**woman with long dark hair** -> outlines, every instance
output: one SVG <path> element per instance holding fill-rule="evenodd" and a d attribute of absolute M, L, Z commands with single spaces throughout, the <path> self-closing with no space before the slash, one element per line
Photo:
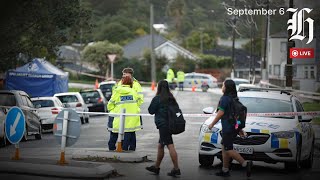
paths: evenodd
<path fill-rule="evenodd" d="M 239 162 L 242 167 L 246 167 L 248 177 L 251 176 L 251 171 L 252 161 L 245 161 L 242 157 L 238 152 L 233 149 L 233 142 L 236 136 L 237 136 L 237 132 L 233 123 L 231 119 L 230 120 L 231 114 L 232 99 L 238 99 L 237 95 L 236 86 L 233 80 L 224 80 L 222 88 L 223 95 L 220 99 L 217 110 L 218 110 L 217 114 L 213 121 L 209 126 L 210 130 L 221 118 L 222 130 L 222 142 L 221 140 L 222 148 L 222 156 L 223 166 L 220 172 L 216 173 L 217 176 L 221 176 L 225 177 L 230 176 L 229 169 L 230 161 L 233 159 Z M 242 137 L 246 133 L 241 129 L 239 133 Z"/>
<path fill-rule="evenodd" d="M 158 84 L 156 96 L 152 100 L 148 110 L 150 114 L 155 114 L 155 123 L 158 130 L 159 128 L 159 134 L 160 136 L 158 146 L 157 159 L 155 164 L 149 167 L 146 167 L 147 170 L 159 175 L 160 165 L 164 156 L 164 146 L 167 146 L 171 159 L 173 163 L 174 167 L 167 175 L 172 176 L 181 175 L 181 173 L 178 164 L 178 158 L 177 153 L 174 146 L 171 133 L 169 132 L 168 119 L 168 103 L 177 103 L 174 97 L 170 91 L 168 82 L 164 80 L 160 80 Z"/>

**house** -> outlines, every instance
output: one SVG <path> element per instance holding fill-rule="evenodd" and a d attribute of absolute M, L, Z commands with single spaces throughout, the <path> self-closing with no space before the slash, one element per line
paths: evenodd
<path fill-rule="evenodd" d="M 166 57 L 169 61 L 174 61 L 178 55 L 184 56 L 184 57 L 195 60 L 199 58 L 198 57 L 189 51 L 185 49 L 177 44 L 167 39 L 160 35 L 156 34 L 155 36 L 154 34 L 154 45 L 155 49 L 154 50 L 156 55 L 158 56 L 162 56 Z M 133 58 L 142 59 L 145 52 L 145 51 L 150 50 L 151 46 L 151 35 L 147 35 L 138 38 L 126 45 L 123 49 L 124 53 L 124 57 L 129 59 Z"/>
<path fill-rule="evenodd" d="M 287 32 L 280 32 L 269 36 L 269 46 L 267 54 L 268 73 L 269 81 L 272 85 L 273 84 L 280 86 L 285 87 L 286 76 L 285 75 L 285 66 L 287 62 Z M 320 82 L 316 82 L 317 76 L 317 68 L 315 58 L 302 59 L 292 58 L 293 70 L 293 88 L 302 90 L 307 91 L 313 91 L 311 92 L 317 91 L 320 87 Z M 315 37 L 312 42 L 306 45 L 307 39 L 302 41 L 298 40 L 295 41 L 295 48 L 312 48 L 316 49 L 316 42 Z"/>
<path fill-rule="evenodd" d="M 235 49 L 235 58 L 234 62 L 235 68 L 234 66 L 235 73 L 234 71 L 234 76 L 238 78 L 242 78 L 249 79 L 249 74 L 250 68 L 253 75 L 253 68 L 255 68 L 256 81 L 256 83 L 258 78 L 260 78 L 261 70 L 260 63 L 261 65 L 261 59 L 259 56 L 253 55 L 252 58 L 252 62 L 251 59 L 250 53 L 242 49 Z M 232 58 L 232 49 L 228 48 L 218 47 L 217 48 L 210 50 L 204 52 L 204 54 L 211 54 L 217 56 L 228 57 Z M 255 66 L 252 65 L 255 64 Z"/>

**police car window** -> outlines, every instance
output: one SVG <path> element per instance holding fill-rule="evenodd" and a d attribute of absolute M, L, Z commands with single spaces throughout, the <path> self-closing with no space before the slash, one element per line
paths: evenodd
<path fill-rule="evenodd" d="M 286 101 L 274 99 L 270 99 L 257 97 L 240 97 L 239 99 L 247 108 L 248 113 L 265 113 L 284 112 L 293 112 L 293 107 L 291 102 L 290 101 Z M 284 116 L 286 117 L 281 116 L 281 118 L 295 118 L 292 116 Z"/>
<path fill-rule="evenodd" d="M 1 93 L 0 96 L 0 105 L 3 106 L 15 106 L 16 104 L 16 100 L 14 94 L 6 93 Z"/>
<path fill-rule="evenodd" d="M 297 112 L 303 112 L 304 111 L 302 106 L 299 101 L 295 101 L 296 103 Z"/>
<path fill-rule="evenodd" d="M 191 75 L 187 75 L 186 77 L 185 75 L 185 79 L 192 79 L 192 76 Z"/>
<path fill-rule="evenodd" d="M 209 79 L 209 77 L 205 76 L 201 77 L 204 79 Z"/>

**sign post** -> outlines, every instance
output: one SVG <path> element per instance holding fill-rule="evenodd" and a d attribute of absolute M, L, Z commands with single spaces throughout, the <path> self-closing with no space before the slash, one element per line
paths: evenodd
<path fill-rule="evenodd" d="M 25 132 L 26 127 L 25 126 L 25 117 L 22 110 L 20 108 L 16 107 L 12 107 L 9 111 L 6 117 L 5 124 L 5 130 L 6 136 L 8 140 L 11 144 L 15 144 L 15 154 L 13 158 L 11 159 L 15 160 L 19 160 L 20 159 L 19 144 Z"/>
<path fill-rule="evenodd" d="M 108 54 L 108 57 L 111 63 L 111 77 L 112 81 L 114 77 L 113 70 L 113 63 L 116 57 L 116 54 Z"/>
<path fill-rule="evenodd" d="M 57 163 L 61 165 L 67 164 L 66 160 L 65 159 L 65 148 L 74 144 L 75 144 L 78 139 L 80 135 L 81 126 L 80 119 L 79 115 L 73 110 L 71 109 L 66 109 L 62 111 L 61 111 L 56 118 L 54 123 L 53 130 L 54 135 L 61 146 L 60 159 Z"/>

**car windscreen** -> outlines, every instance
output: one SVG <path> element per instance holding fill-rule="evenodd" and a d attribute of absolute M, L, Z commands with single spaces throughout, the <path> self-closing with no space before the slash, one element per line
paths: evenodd
<path fill-rule="evenodd" d="M 114 84 L 104 84 L 99 86 L 101 87 L 100 88 L 102 92 L 112 91 L 112 86 L 113 88 Z"/>
<path fill-rule="evenodd" d="M 86 103 L 94 103 L 98 102 L 98 101 L 100 97 L 100 95 L 98 91 L 90 91 L 86 92 L 80 92 L 81 95 Z"/>
<path fill-rule="evenodd" d="M 34 100 L 32 101 L 35 107 L 45 108 L 46 107 L 54 107 L 54 102 L 51 100 Z"/>
<path fill-rule="evenodd" d="M 62 103 L 68 103 L 79 102 L 78 98 L 74 95 L 66 95 L 64 96 L 57 96 Z"/>
<path fill-rule="evenodd" d="M 290 101 L 286 101 L 282 100 L 272 99 L 257 97 L 240 97 L 239 99 L 243 104 L 243 105 L 247 107 L 247 112 L 250 113 L 266 113 L 285 112 L 294 112 L 292 103 Z M 276 118 L 295 118 L 292 116 L 273 116 Z"/>
<path fill-rule="evenodd" d="M 16 100 L 14 94 L 8 93 L 1 93 L 0 96 L 0 106 L 16 106 Z"/>

